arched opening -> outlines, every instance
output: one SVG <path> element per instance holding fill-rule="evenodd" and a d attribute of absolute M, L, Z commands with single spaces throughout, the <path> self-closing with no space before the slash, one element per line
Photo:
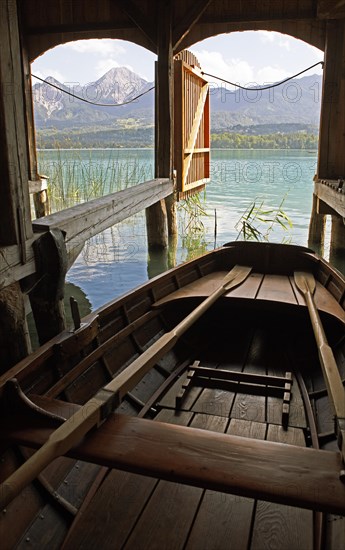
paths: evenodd
<path fill-rule="evenodd" d="M 143 48 L 124 41 L 106 39 L 102 40 L 93 39 L 68 43 L 49 50 L 32 64 L 34 109 L 35 113 L 36 141 L 41 172 L 49 176 L 53 211 L 121 189 L 131 184 L 153 178 L 152 169 L 145 179 L 141 165 L 135 166 L 132 159 L 127 159 L 133 168 L 126 170 L 118 155 L 110 155 L 110 149 L 139 148 L 153 147 L 154 131 L 154 64 L 155 56 Z M 108 150 L 101 163 L 96 151 L 103 148 Z M 71 150 L 69 154 L 60 154 L 65 149 Z M 135 179 L 135 170 L 139 173 Z"/>
<path fill-rule="evenodd" d="M 292 211 L 291 217 L 296 235 L 287 234 L 287 239 L 306 245 L 312 194 L 312 183 L 316 162 L 316 139 L 321 98 L 321 76 L 317 66 L 316 71 L 277 89 L 273 88 L 262 93 L 240 90 L 211 77 L 211 131 L 213 142 L 211 169 L 212 181 L 207 193 L 206 209 L 209 215 L 202 219 L 205 230 L 187 243 L 180 238 L 177 262 L 187 258 L 194 246 L 201 252 L 214 246 L 215 210 L 217 217 L 217 244 L 237 238 L 242 216 L 248 212 L 254 202 L 263 210 L 269 208 L 271 217 L 282 211 Z M 51 111 L 50 120 L 60 128 L 60 151 L 42 151 L 55 173 L 59 193 L 59 176 L 64 172 L 63 181 L 70 181 L 76 166 L 74 149 L 79 146 L 78 156 L 83 155 L 84 171 L 89 177 L 86 194 L 80 195 L 79 187 L 71 184 L 71 200 L 92 198 L 91 188 L 101 187 L 105 193 L 116 189 L 96 184 L 97 170 L 101 173 L 107 163 L 109 173 L 114 174 L 114 165 L 109 156 L 116 148 L 115 165 L 133 179 L 133 172 L 139 172 L 140 180 L 148 179 L 151 173 L 147 163 L 153 160 L 152 151 L 143 148 L 139 154 L 145 157 L 136 169 L 132 151 L 125 148 L 139 143 L 111 141 L 116 132 L 137 133 L 140 119 L 134 119 L 128 106 L 122 118 L 117 116 L 107 135 L 101 128 L 109 122 L 109 107 L 102 121 L 99 117 L 103 107 L 88 106 L 79 108 L 77 100 L 67 97 L 66 126 L 62 133 L 64 120 L 57 101 L 57 109 Z M 322 52 L 286 35 L 264 31 L 256 32 L 252 31 L 214 37 L 194 45 L 191 49 L 200 61 L 204 72 L 250 87 L 280 81 L 321 60 Z M 60 46 L 61 60 L 54 67 L 61 72 L 56 74 L 72 91 L 99 102 L 103 100 L 94 85 L 82 87 L 87 83 L 103 77 L 102 71 L 109 69 L 116 75 L 116 64 L 127 61 L 132 72 L 140 71 L 148 87 L 153 76 L 153 53 L 144 52 L 150 63 L 151 74 L 143 72 L 149 65 L 145 59 L 138 57 L 143 50 L 126 42 L 90 39 Z M 146 243 L 142 227 L 138 233 L 125 231 L 125 247 L 122 251 L 114 245 L 114 240 L 105 243 L 99 237 L 87 246 L 87 254 L 81 262 L 93 264 L 100 261 L 108 270 L 112 260 L 122 257 L 129 261 L 129 269 L 134 270 L 133 260 L 142 265 L 138 270 L 142 275 L 145 271 L 146 259 Z M 48 76 L 50 64 L 57 59 L 58 48 L 54 48 L 36 60 L 32 69 L 33 74 Z M 130 48 L 137 52 L 134 67 L 123 48 Z M 99 134 L 104 136 L 104 142 L 95 140 L 95 115 L 100 126 Z M 121 281 L 120 290 L 124 290 L 127 277 L 123 275 L 123 263 L 120 275 L 111 275 Z M 270 231 L 270 240 L 283 240 L 285 236 L 281 226 L 277 236 Z M 54 145 L 48 124 L 46 128 L 47 149 Z M 65 55 L 68 53 L 70 73 L 63 74 Z M 79 277 L 80 263 L 71 270 L 70 277 Z M 88 58 L 87 73 L 79 60 Z M 119 88 L 108 97 L 119 99 Z M 80 122 L 79 134 L 70 130 Z M 102 294 L 97 304 L 106 301 L 109 297 Z M 140 145 L 152 147 L 153 142 L 143 141 Z M 60 92 L 50 88 L 54 96 L 62 97 Z M 90 113 L 89 121 L 81 122 L 86 113 Z M 65 143 L 70 150 L 61 156 Z M 109 252 L 109 246 L 116 251 L 117 258 Z M 36 123 L 42 124 L 43 119 L 36 116 Z M 78 65 L 83 71 L 83 78 L 77 71 Z M 39 127 L 38 144 L 43 136 Z M 84 150 L 91 147 L 99 150 L 90 152 Z M 105 254 L 99 253 L 102 241 Z M 167 268 L 166 264 L 153 270 Z M 153 115 L 150 127 L 153 134 Z M 49 101 L 44 108 L 49 112 Z M 124 179 L 121 183 L 132 184 Z M 131 169 L 124 168 L 131 163 Z"/>
<path fill-rule="evenodd" d="M 38 165 L 39 173 L 48 177 L 50 213 L 56 212 L 105 195 L 123 190 L 154 178 L 154 70 L 156 56 L 144 48 L 126 41 L 106 39 L 90 39 L 57 46 L 36 59 L 31 68 L 33 77 L 33 95 Z M 143 280 L 141 269 L 135 270 L 138 253 L 144 255 L 145 244 L 144 223 L 144 210 L 121 224 L 105 230 L 86 242 L 82 256 L 69 272 L 67 280 L 80 285 L 92 298 L 92 307 L 103 304 L 107 298 L 101 288 L 111 287 L 126 290 L 126 280 L 134 287 Z M 76 243 L 74 258 L 78 256 L 85 241 L 80 246 Z M 95 273 L 90 281 L 90 270 Z M 135 234 L 133 227 L 140 227 Z M 116 271 L 109 272 L 111 265 Z M 140 259 L 146 263 L 146 256 Z M 105 278 L 109 284 L 104 285 Z"/>
<path fill-rule="evenodd" d="M 281 239 L 306 245 L 308 240 L 308 230 L 313 194 L 313 178 L 317 170 L 317 155 L 320 112 L 322 96 L 322 70 L 323 52 L 305 42 L 285 34 L 264 30 L 256 31 L 236 32 L 207 39 L 194 45 L 191 49 L 200 61 L 204 72 L 211 82 L 211 134 L 212 154 L 211 171 L 213 184 L 208 187 L 208 198 L 220 212 L 217 216 L 219 234 L 232 224 L 232 233 L 227 233 L 228 240 L 240 237 L 259 239 Z M 283 221 L 284 213 L 291 220 L 293 227 Z M 222 213 L 223 201 L 227 206 Z M 277 224 L 273 231 L 272 220 Z M 310 71 L 302 72 L 309 67 L 313 67 Z M 267 220 L 267 226 L 260 221 Z"/>

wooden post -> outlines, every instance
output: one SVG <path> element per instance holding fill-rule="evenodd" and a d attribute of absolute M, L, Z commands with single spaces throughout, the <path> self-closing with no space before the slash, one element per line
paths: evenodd
<path fill-rule="evenodd" d="M 158 40 L 157 47 L 158 59 L 156 69 L 156 117 L 155 124 L 156 128 L 155 137 L 155 161 L 156 177 L 172 177 L 173 133 L 173 65 L 172 34 L 172 7 L 171 0 L 163 0 L 158 5 L 158 11 L 157 18 L 159 22 L 158 29 Z M 146 210 L 146 218 L 148 241 L 149 248 L 166 248 L 168 244 L 168 232 L 167 205 L 169 212 L 169 226 L 172 231 L 173 211 L 172 201 L 166 201 L 162 200 Z"/>
<path fill-rule="evenodd" d="M 34 120 L 34 113 L 32 92 L 31 69 L 27 50 L 24 46 L 23 51 L 24 75 L 25 101 L 26 105 L 26 117 L 28 141 L 27 141 L 29 165 L 30 184 L 36 185 L 38 189 L 33 192 L 33 201 L 35 210 L 36 218 L 43 217 L 50 214 L 50 208 L 47 187 L 47 182 L 45 178 L 40 176 L 38 171 L 37 154 L 35 129 Z"/>
<path fill-rule="evenodd" d="M 345 177 L 345 130 L 345 80 L 344 76 L 345 72 L 345 23 L 344 19 L 327 21 L 326 34 L 325 63 L 324 67 L 323 84 L 322 105 L 320 123 L 318 174 L 319 178 L 337 179 Z"/>
<path fill-rule="evenodd" d="M 37 270 L 37 275 L 41 278 L 30 293 L 30 300 L 39 340 L 41 345 L 66 328 L 64 304 L 63 300 L 64 294 L 65 277 L 68 265 L 68 260 L 66 248 L 63 235 L 61 231 L 57 229 L 51 229 L 49 232 L 43 233 L 41 237 L 35 241 L 34 245 Z"/>
<path fill-rule="evenodd" d="M 329 256 L 330 263 L 342 271 L 344 270 L 345 266 L 345 219 L 340 216 L 336 215 L 332 215 L 331 239 L 330 246 L 330 258 Z"/>
<path fill-rule="evenodd" d="M 309 247 L 322 256 L 323 256 L 324 252 L 325 231 L 326 221 L 326 216 L 318 212 L 318 200 L 317 196 L 313 193 L 313 198 L 312 209 L 309 227 L 308 244 Z"/>
<path fill-rule="evenodd" d="M 25 311 L 24 298 L 20 288 L 20 284 L 16 282 L 0 291 L 0 374 L 2 374 L 30 353 L 31 349 L 31 345 L 28 337 Z"/>
<path fill-rule="evenodd" d="M 50 210 L 49 203 L 48 194 L 46 189 L 45 189 L 33 194 L 33 199 L 36 217 L 36 218 L 40 218 L 46 216 L 50 214 Z"/>
<path fill-rule="evenodd" d="M 0 172 L 1 190 L 0 213 L 1 220 L 0 229 L 0 245 L 16 245 L 23 251 L 25 247 L 25 240 L 32 236 L 29 194 L 28 190 L 29 170 L 27 139 L 25 92 L 23 73 L 23 61 L 18 24 L 17 7 L 16 0 L 1 0 L 0 5 L 0 80 L 1 84 L 0 105 L 0 133 L 1 137 L 0 158 Z M 25 263 L 25 258 L 22 253 L 22 262 Z"/>
<path fill-rule="evenodd" d="M 25 89 L 23 73 L 23 59 L 18 21 L 16 0 L 1 0 L 0 5 L 0 132 L 1 139 L 0 154 L 0 173 L 1 189 L 0 212 L 0 246 L 13 245 L 13 254 L 22 265 L 25 273 L 26 253 L 26 243 L 32 236 L 30 205 L 28 186 L 29 174 L 29 167 L 27 141 L 27 127 L 25 121 Z M 27 328 L 23 295 L 19 283 L 14 283 L 0 291 L 0 371 L 5 370 L 30 353 L 30 343 L 27 336 Z M 0 267 L 7 262 L 0 254 Z"/>

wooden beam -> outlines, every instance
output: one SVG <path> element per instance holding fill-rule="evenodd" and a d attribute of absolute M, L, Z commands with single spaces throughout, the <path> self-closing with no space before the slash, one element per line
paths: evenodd
<path fill-rule="evenodd" d="M 31 347 L 27 332 L 26 317 L 24 298 L 18 282 L 10 285 L 0 291 L 0 374 L 4 373 L 13 366 L 30 353 Z"/>
<path fill-rule="evenodd" d="M 319 201 L 316 195 L 313 192 L 313 197 L 312 208 L 309 226 L 308 235 L 308 247 L 316 251 L 319 255 L 323 256 L 324 252 L 325 234 L 326 222 L 326 218 L 324 214 L 320 214 L 318 210 L 318 205 Z"/>
<path fill-rule="evenodd" d="M 23 62 L 18 24 L 17 5 L 16 0 L 2 0 L 0 4 L 0 77 L 1 86 L 0 103 L 0 133 L 1 137 L 0 158 L 0 171 L 1 191 L 0 214 L 1 219 L 0 232 L 0 246 L 17 244 L 22 248 L 22 263 L 25 262 L 23 251 L 25 247 L 25 239 L 32 237 L 30 206 L 28 188 L 29 170 L 27 140 L 26 113 Z"/>
<path fill-rule="evenodd" d="M 344 256 L 345 252 L 345 219 L 338 216 L 332 216 L 331 240 L 330 245 L 330 261 L 332 261 L 332 257 L 337 257 Z"/>
<path fill-rule="evenodd" d="M 66 328 L 64 304 L 63 297 L 64 299 L 65 276 L 67 272 L 68 264 L 67 252 L 63 235 L 60 229 L 52 228 L 47 232 L 40 235 L 33 245 L 34 249 L 37 268 L 37 277 L 38 281 L 29 295 L 32 310 L 39 339 L 41 345 L 60 333 Z"/>
<path fill-rule="evenodd" d="M 155 177 L 172 178 L 173 144 L 173 66 L 172 39 L 172 5 L 171 0 L 164 0 L 157 5 L 157 18 L 159 22 L 157 40 L 157 50 L 158 58 L 156 66 L 155 111 Z M 163 200 L 155 204 L 150 208 L 146 210 L 146 224 L 149 249 L 166 249 L 168 245 L 168 226 L 167 206 Z M 174 204 L 170 201 L 168 207 L 174 210 Z M 176 219 L 172 210 L 170 220 Z"/>
<path fill-rule="evenodd" d="M 36 269 L 32 245 L 36 237 L 29 239 L 25 241 L 26 258 L 26 263 L 22 265 L 21 256 L 21 250 L 17 245 L 13 245 L 1 248 L 0 261 L 0 289 L 1 289 L 14 282 L 20 280 L 29 275 L 35 273 Z"/>
<path fill-rule="evenodd" d="M 17 245 L 2 247 L 0 258 L 0 289 L 12 283 L 35 273 L 36 269 L 34 254 L 32 246 L 35 240 L 39 238 L 41 233 L 56 227 L 66 233 L 66 246 L 69 257 L 74 257 L 75 250 L 80 250 L 86 240 L 118 222 L 141 211 L 158 200 L 170 195 L 173 191 L 173 181 L 167 179 L 160 178 L 143 183 L 136 186 L 62 211 L 33 221 L 35 233 L 31 239 L 27 239 L 25 243 L 26 262 L 23 266 L 21 259 L 21 251 Z"/>
<path fill-rule="evenodd" d="M 345 67 L 345 20 L 336 20 L 332 21 L 327 21 L 326 32 L 326 42 L 322 97 L 322 103 L 320 120 L 319 145 L 319 152 L 317 173 L 318 179 L 336 179 L 345 177 L 345 157 L 344 153 L 345 147 L 345 81 L 344 77 Z"/>
<path fill-rule="evenodd" d="M 300 507 L 343 515 L 345 511 L 345 486 L 339 479 L 339 473 L 342 468 L 340 453 L 324 451 L 212 432 L 115 414 L 99 428 L 90 434 L 76 447 L 69 452 L 68 456 L 106 466 L 227 493 Z M 4 424 L 6 431 L 4 435 L 12 442 L 36 448 L 40 447 L 48 438 L 52 430 L 45 428 L 25 428 L 22 423 L 15 426 L 13 422 Z M 76 409 L 71 403 L 56 402 L 39 397 L 37 404 L 68 418 Z"/>
<path fill-rule="evenodd" d="M 322 201 L 328 205 L 332 210 L 328 213 L 332 214 L 336 213 L 341 217 L 345 218 L 345 193 L 336 190 L 329 186 L 324 184 L 319 181 L 314 181 L 314 193 L 318 199 Z"/>
<path fill-rule="evenodd" d="M 156 166 L 157 172 L 156 177 L 171 177 L 172 173 L 173 144 L 172 140 L 173 124 L 173 53 L 172 49 L 171 8 L 171 2 L 169 0 L 159 3 L 158 17 L 160 22 L 158 36 L 158 45 L 157 80 L 156 84 L 157 96 L 157 117 L 156 121 L 158 128 L 158 141 L 156 144 Z"/>
<path fill-rule="evenodd" d="M 132 22 L 126 23 L 125 26 L 122 22 L 118 22 L 111 20 L 111 21 L 99 23 L 82 23 L 76 22 L 71 24 L 67 23 L 39 26 L 31 25 L 25 27 L 25 36 L 40 36 L 58 34 L 63 34 L 88 33 L 100 31 L 110 31 L 112 30 L 131 31 L 138 26 Z"/>
<path fill-rule="evenodd" d="M 65 240 L 68 253 L 76 246 L 109 227 L 143 210 L 172 193 L 173 189 L 173 182 L 168 179 L 158 178 L 109 195 L 83 203 L 34 221 L 33 226 L 35 232 L 49 231 L 55 227 L 65 233 Z"/>
<path fill-rule="evenodd" d="M 321 19 L 336 19 L 345 17 L 345 0 L 318 0 L 317 11 L 317 17 Z"/>
<path fill-rule="evenodd" d="M 189 10 L 180 21 L 173 29 L 173 36 L 172 40 L 173 48 L 174 53 L 177 53 L 179 46 L 188 34 L 193 26 L 197 23 L 200 18 L 211 2 L 211 0 L 199 0 L 194 2 L 192 6 Z"/>
<path fill-rule="evenodd" d="M 142 31 L 145 36 L 151 43 L 157 49 L 157 31 L 156 33 L 157 26 L 152 25 L 152 17 L 153 16 L 149 17 L 142 12 L 137 6 L 133 4 L 132 0 L 118 0 L 117 4 L 118 4 L 121 9 L 138 28 Z"/>
<path fill-rule="evenodd" d="M 33 181 L 29 179 L 28 185 L 29 183 L 29 193 L 32 194 L 38 193 L 40 192 L 48 189 L 48 183 L 46 178 L 41 177 L 38 179 Z"/>

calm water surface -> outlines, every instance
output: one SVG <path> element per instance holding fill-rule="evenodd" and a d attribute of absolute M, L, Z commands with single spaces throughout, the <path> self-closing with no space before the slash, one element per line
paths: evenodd
<path fill-rule="evenodd" d="M 196 249 L 202 252 L 238 238 L 240 218 L 254 202 L 265 210 L 277 209 L 283 201 L 283 209 L 292 221 L 293 227 L 287 231 L 277 228 L 270 231 L 269 238 L 270 242 L 281 242 L 285 239 L 294 244 L 307 245 L 308 229 L 312 201 L 313 181 L 317 156 L 317 152 L 299 151 L 212 150 L 211 163 L 211 179 L 202 202 L 208 215 L 200 218 L 204 226 L 204 231 L 188 238 L 179 238 L 168 254 L 148 255 L 146 240 L 145 215 L 141 213 L 103 232 L 87 242 L 82 253 L 68 273 L 67 280 L 80 288 L 86 295 L 93 309 L 142 283 L 150 277 L 173 265 L 189 259 Z M 153 178 L 153 150 L 119 149 L 121 150 L 40 151 L 41 171 L 52 177 L 52 172 L 61 171 L 60 180 L 65 186 L 62 191 L 65 195 L 72 190 L 73 198 L 79 201 L 135 184 Z M 181 211 L 179 217 L 180 235 L 184 235 L 187 219 Z M 87 187 L 82 189 L 74 183 L 87 174 Z M 256 227 L 264 234 L 271 224 L 262 224 L 256 219 Z M 217 222 L 217 234 L 215 240 L 215 215 Z"/>

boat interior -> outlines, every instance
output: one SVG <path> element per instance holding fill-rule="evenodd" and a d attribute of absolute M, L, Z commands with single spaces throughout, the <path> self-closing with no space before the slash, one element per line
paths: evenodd
<path fill-rule="evenodd" d="M 171 350 L 166 352 L 128 393 L 114 413 L 65 456 L 57 459 L 8 506 L 0 521 L 2 535 L 6 534 L 7 548 L 38 547 L 60 548 L 201 549 L 327 548 L 337 550 L 343 547 L 345 524 L 345 485 L 339 478 L 342 465 L 335 432 L 334 419 L 303 294 L 298 291 L 288 261 L 293 259 L 292 268 L 313 270 L 317 283 L 314 297 L 344 385 L 345 378 L 344 293 L 340 277 L 307 251 L 297 253 L 294 249 L 281 266 L 272 254 L 267 271 L 265 254 L 252 255 L 253 269 L 245 281 L 225 294 L 187 330 Z M 8 417 L 1 437 L 5 478 L 43 444 L 52 431 L 166 333 L 170 331 L 216 289 L 232 264 L 246 261 L 239 249 L 229 246 L 165 274 L 85 318 L 80 329 L 59 336 L 0 378 L 3 413 Z"/>

